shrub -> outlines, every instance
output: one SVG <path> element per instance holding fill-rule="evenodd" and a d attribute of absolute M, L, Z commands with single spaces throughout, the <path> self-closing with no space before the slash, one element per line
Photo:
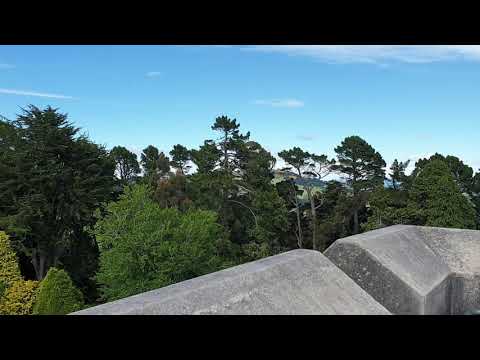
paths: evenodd
<path fill-rule="evenodd" d="M 50 268 L 46 276 L 42 281 L 39 288 L 37 299 L 34 306 L 33 313 L 37 315 L 63 315 L 82 309 L 84 304 L 81 291 L 75 287 L 68 274 L 63 270 L 54 268 Z"/>
<path fill-rule="evenodd" d="M 15 282 L 16 282 L 22 279 L 16 255 L 12 248 L 10 243 L 9 238 L 4 232 L 0 232 L 0 281 L 3 285 L 4 291 Z M 0 289 L 2 286 L 0 284 Z"/>
<path fill-rule="evenodd" d="M 0 301 L 0 314 L 5 315 L 28 315 L 32 314 L 33 308 L 37 295 L 39 285 L 37 281 L 29 281 L 19 280 L 12 283 L 5 291 L 3 296 Z"/>
<path fill-rule="evenodd" d="M 126 189 L 119 201 L 111 203 L 107 206 L 107 215 L 96 223 L 95 234 L 100 248 L 100 268 L 96 276 L 104 300 L 110 301 L 161 287 L 218 270 L 224 265 L 221 254 L 226 248 L 222 242 L 225 236 L 223 228 L 216 222 L 218 216 L 211 211 L 191 210 L 183 213 L 175 209 L 164 209 L 150 198 L 151 194 L 149 188 L 144 185 L 136 185 Z"/>
<path fill-rule="evenodd" d="M 4 281 L 0 280 L 0 299 L 1 299 L 7 288 L 7 285 Z"/>

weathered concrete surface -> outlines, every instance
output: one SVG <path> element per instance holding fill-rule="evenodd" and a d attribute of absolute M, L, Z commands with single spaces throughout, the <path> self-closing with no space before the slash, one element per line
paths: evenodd
<path fill-rule="evenodd" d="M 450 269 L 451 302 L 450 311 L 451 314 L 462 314 L 473 309 L 480 309 L 480 231 L 471 230 L 451 229 L 424 227 L 420 227 L 419 230 L 426 239 L 432 249 Z"/>
<path fill-rule="evenodd" d="M 120 314 L 266 314 L 376 314 L 388 315 L 388 311 L 363 290 L 351 279 L 319 252 L 308 250 L 296 250 L 241 265 L 141 294 L 74 313 L 75 315 Z"/>
<path fill-rule="evenodd" d="M 326 250 L 325 255 L 379 302 L 394 314 L 462 314 L 471 309 L 480 307 L 480 231 L 437 228 L 397 225 L 338 240 Z"/>

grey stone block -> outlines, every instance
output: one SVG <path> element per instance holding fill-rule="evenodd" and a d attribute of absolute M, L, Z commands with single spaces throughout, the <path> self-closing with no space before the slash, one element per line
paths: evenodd
<path fill-rule="evenodd" d="M 394 314 L 462 314 L 469 310 L 480 307 L 480 231 L 397 225 L 338 240 L 326 250 L 325 255 L 379 302 Z"/>
<path fill-rule="evenodd" d="M 426 227 L 420 227 L 419 230 L 433 250 L 450 269 L 451 295 L 450 314 L 463 314 L 470 310 L 480 309 L 480 231 L 471 230 L 453 229 Z"/>
<path fill-rule="evenodd" d="M 148 292 L 73 313 L 73 315 L 106 314 L 264 314 L 378 314 L 386 315 L 391 314 L 322 254 L 312 250 L 296 250 L 227 269 Z"/>

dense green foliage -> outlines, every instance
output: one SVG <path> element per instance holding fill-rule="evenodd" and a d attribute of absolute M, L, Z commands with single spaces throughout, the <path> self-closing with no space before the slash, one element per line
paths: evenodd
<path fill-rule="evenodd" d="M 395 224 L 409 224 L 430 226 L 475 229 L 478 225 L 478 219 L 475 204 L 475 195 L 462 192 L 461 184 L 450 165 L 443 156 L 437 154 L 428 160 L 424 159 L 420 160 L 410 179 L 409 190 L 377 188 L 370 197 L 371 215 L 368 221 L 364 226 L 364 231 Z M 462 181 L 469 184 L 474 180 L 464 177 Z"/>
<path fill-rule="evenodd" d="M 75 287 L 68 274 L 63 270 L 54 268 L 50 268 L 46 276 L 41 282 L 39 287 L 37 297 L 33 309 L 33 314 L 38 315 L 64 315 L 81 309 L 84 305 L 83 296 L 80 290 Z"/>
<path fill-rule="evenodd" d="M 199 147 L 192 149 L 178 143 L 169 151 L 150 145 L 144 149 L 138 162 L 136 155 L 123 146 L 115 146 L 110 151 L 93 143 L 67 120 L 67 115 L 49 107 L 43 110 L 30 106 L 14 121 L 0 121 L 0 312 L 15 314 L 41 314 L 64 314 L 80 308 L 146 291 L 238 264 L 297 248 L 310 248 L 322 251 L 339 238 L 393 224 L 408 224 L 465 228 L 480 228 L 480 175 L 455 156 L 436 154 L 428 159 L 419 159 L 412 173 L 406 174 L 410 162 L 395 160 L 386 173 L 386 164 L 379 152 L 359 136 L 346 137 L 334 150 L 336 159 L 310 152 L 297 146 L 272 154 L 252 138 L 249 132 L 243 133 L 236 119 L 221 115 L 214 120 L 211 139 L 199 139 Z M 287 165 L 276 171 L 276 154 Z M 333 174 L 338 180 L 325 181 Z"/>
<path fill-rule="evenodd" d="M 6 124 L 9 129 L 9 136 L 2 139 L 2 149 L 9 149 L 3 154 L 0 166 L 0 225 L 14 238 L 17 249 L 31 259 L 37 281 L 42 279 L 50 267 L 60 265 L 64 256 L 85 240 L 85 228 L 92 225 L 95 221 L 93 214 L 102 202 L 111 198 L 113 182 L 113 165 L 106 150 L 88 140 L 86 136 L 78 134 L 79 130 L 67 121 L 67 116 L 49 107 L 43 111 L 31 105 L 15 122 Z M 92 274 L 84 274 L 83 278 L 88 278 Z"/>
<path fill-rule="evenodd" d="M 115 163 L 116 167 L 116 171 L 120 181 L 123 185 L 131 183 L 136 180 L 137 176 L 140 172 L 140 166 L 137 160 L 137 155 L 133 153 L 126 148 L 121 146 L 115 146 L 110 152 L 110 156 Z"/>
<path fill-rule="evenodd" d="M 428 226 L 474 229 L 476 224 L 475 221 L 475 209 L 473 205 L 466 196 L 463 195 L 458 183 L 456 183 L 448 164 L 440 160 L 433 160 L 426 164 L 423 168 L 413 182 L 410 194 L 410 200 L 413 204 L 413 206 L 418 212 L 418 217 L 422 223 Z"/>
<path fill-rule="evenodd" d="M 410 159 L 405 162 L 400 162 L 396 159 L 395 159 L 390 168 L 391 173 L 389 174 L 390 178 L 392 181 L 392 185 L 394 190 L 399 190 L 397 189 L 408 187 L 408 177 L 405 173 L 405 172 L 407 168 L 410 163 Z"/>
<path fill-rule="evenodd" d="M 33 309 L 37 296 L 39 283 L 36 281 L 28 280 L 26 281 L 22 279 L 14 282 L 5 290 L 3 295 L 0 299 L 0 315 L 30 315 L 33 313 Z"/>
<path fill-rule="evenodd" d="M 95 233 L 100 249 L 100 268 L 96 278 L 101 287 L 102 296 L 106 300 L 113 300 L 160 287 L 220 269 L 223 263 L 219 251 L 219 247 L 225 235 L 221 226 L 216 223 L 216 215 L 210 211 L 192 210 L 182 213 L 173 208 L 162 208 L 151 199 L 151 193 L 147 185 L 137 185 L 126 189 L 117 202 L 110 203 L 107 207 L 107 215 L 96 224 Z"/>
<path fill-rule="evenodd" d="M 0 282 L 1 282 L 0 286 L 1 288 L 0 295 L 10 286 L 15 282 L 21 280 L 22 278 L 19 267 L 17 258 L 15 253 L 11 246 L 9 238 L 4 232 L 0 231 Z"/>
<path fill-rule="evenodd" d="M 370 192 L 376 187 L 383 184 L 385 173 L 384 167 L 386 166 L 385 162 L 380 154 L 370 145 L 364 140 L 357 136 L 352 136 L 344 139 L 341 144 L 335 148 L 338 159 L 338 165 L 334 165 L 334 169 L 338 171 L 345 176 L 347 183 L 351 188 L 354 199 L 354 226 L 353 233 L 359 233 L 359 222 L 358 215 L 360 208 L 364 206 L 366 201 L 368 192 Z"/>
<path fill-rule="evenodd" d="M 160 179 L 167 175 L 170 170 L 170 163 L 168 158 L 153 145 L 149 145 L 148 147 L 144 149 L 141 155 L 141 162 L 144 172 L 144 181 L 149 184 L 154 186 L 158 181 Z"/>
<path fill-rule="evenodd" d="M 16 255 L 11 246 L 9 238 L 4 232 L 0 231 L 0 315 L 27 315 L 32 313 L 33 304 L 36 298 L 38 282 L 34 281 L 25 281 L 22 276 L 20 270 Z"/>

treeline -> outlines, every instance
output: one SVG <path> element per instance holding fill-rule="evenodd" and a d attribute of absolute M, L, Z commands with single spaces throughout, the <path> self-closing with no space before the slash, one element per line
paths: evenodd
<path fill-rule="evenodd" d="M 410 176 L 404 173 L 409 163 L 395 160 L 389 171 L 380 153 L 359 136 L 346 137 L 335 149 L 335 158 L 309 152 L 297 147 L 277 153 L 287 166 L 283 170 L 285 177 L 273 182 L 276 158 L 252 139 L 249 132 L 242 133 L 236 120 L 223 116 L 216 118 L 211 128 L 214 139 L 206 139 L 196 150 L 177 144 L 166 155 L 153 145 L 144 149 L 140 157 L 120 145 L 110 150 L 92 142 L 57 109 L 29 107 L 14 121 L 0 121 L 0 256 L 0 313 L 62 313 L 146 291 L 231 266 L 297 248 L 308 248 L 322 251 L 337 239 L 364 231 L 395 224 L 409 224 L 476 229 L 480 222 L 480 175 L 456 157 L 437 154 L 428 159 L 419 160 Z M 298 179 L 323 180 L 330 174 L 337 174 L 343 181 L 326 181 L 324 187 L 317 187 L 315 181 L 302 181 L 300 187 Z M 393 186 L 383 186 L 387 178 Z"/>

